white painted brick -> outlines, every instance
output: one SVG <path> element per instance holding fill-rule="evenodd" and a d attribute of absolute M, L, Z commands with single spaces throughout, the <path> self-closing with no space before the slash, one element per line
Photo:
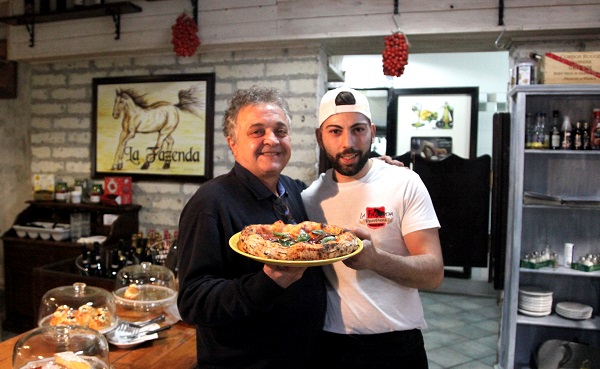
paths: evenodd
<path fill-rule="evenodd" d="M 55 119 L 53 125 L 55 129 L 63 129 L 67 130 L 80 129 L 89 129 L 89 122 L 85 119 L 81 119 L 72 117 L 74 118 L 61 118 Z"/>
<path fill-rule="evenodd" d="M 51 155 L 51 148 L 46 146 L 39 146 L 37 147 L 32 147 L 31 149 L 31 153 L 34 161 L 35 160 L 46 159 L 50 159 Z"/>
<path fill-rule="evenodd" d="M 34 104 L 31 106 L 32 114 L 33 115 L 59 114 L 65 111 L 66 108 L 64 104 L 57 103 L 47 104 L 41 104 L 37 103 L 39 104 Z"/>
<path fill-rule="evenodd" d="M 92 109 L 92 105 L 88 102 L 86 103 L 72 103 L 68 104 L 67 108 L 67 112 L 73 114 L 84 114 L 86 115 L 85 120 L 89 122 L 89 118 L 88 118 L 90 114 Z"/>
<path fill-rule="evenodd" d="M 68 78 L 69 86 L 77 86 L 81 85 L 86 86 L 91 86 L 93 78 L 97 78 L 106 77 L 108 73 L 106 72 L 88 72 L 84 73 L 76 73 L 70 74 Z"/>
<path fill-rule="evenodd" d="M 60 74 L 44 74 L 40 75 L 32 75 L 32 85 L 36 87 L 47 86 L 62 86 L 66 85 L 66 75 Z"/>
<path fill-rule="evenodd" d="M 164 55 L 166 56 L 150 56 L 139 58 L 134 59 L 133 66 L 142 67 L 155 66 L 172 65 L 176 64 L 176 56 L 170 56 Z"/>
<path fill-rule="evenodd" d="M 66 141 L 70 143 L 88 145 L 91 141 L 91 132 L 88 131 L 84 132 L 72 132 L 72 131 L 67 133 Z"/>
<path fill-rule="evenodd" d="M 31 92 L 31 96 L 32 100 L 40 100 L 44 101 L 49 99 L 49 91 L 46 89 L 32 89 Z"/>
<path fill-rule="evenodd" d="M 31 126 L 32 128 L 41 129 L 51 129 L 52 127 L 52 121 L 50 118 L 40 117 L 33 117 L 31 121 Z"/>
<path fill-rule="evenodd" d="M 297 94 L 301 94 L 305 93 L 310 94 L 314 94 L 317 88 L 316 85 L 316 81 L 313 79 L 291 79 L 290 82 L 290 90 Z"/>
<path fill-rule="evenodd" d="M 94 65 L 99 69 L 105 69 L 118 70 L 133 66 L 133 58 L 118 58 L 114 59 L 110 58 L 106 58 L 104 59 L 97 59 L 93 61 L 93 65 Z"/>
<path fill-rule="evenodd" d="M 65 70 L 69 72 L 72 70 L 77 69 L 86 69 L 90 67 L 90 61 L 88 60 L 68 60 L 70 61 L 62 62 L 58 62 L 54 64 L 54 68 L 57 70 Z"/>
<path fill-rule="evenodd" d="M 67 147 L 52 148 L 52 157 L 56 159 L 73 158 L 89 158 L 90 156 L 89 149 L 84 147 L 79 148 Z"/>
<path fill-rule="evenodd" d="M 161 231 L 165 228 L 174 228 L 178 226 L 178 219 L 175 213 L 172 214 L 168 212 L 151 212 L 147 209 L 142 209 L 139 214 L 140 223 L 144 223 L 154 225 L 154 226 L 148 228 L 154 228 L 158 227 Z"/>
<path fill-rule="evenodd" d="M 244 64 L 242 65 L 231 65 L 217 66 L 215 69 L 218 76 L 222 79 L 228 79 L 233 78 L 237 79 L 246 78 L 254 78 L 266 75 L 265 74 L 265 64 Z"/>
<path fill-rule="evenodd" d="M 247 89 L 255 85 L 260 87 L 275 88 L 283 92 L 284 96 L 286 96 L 287 86 L 287 82 L 283 80 L 272 80 L 266 81 L 262 79 L 258 79 L 256 80 L 240 81 L 237 85 L 238 89 Z"/>
<path fill-rule="evenodd" d="M 157 200 L 153 202 L 153 207 L 158 209 L 165 210 L 174 210 L 180 212 L 183 208 L 183 199 L 176 197 L 172 198 L 172 197 L 161 196 Z"/>
<path fill-rule="evenodd" d="M 148 182 L 140 182 L 136 184 L 135 190 L 136 189 L 144 193 L 174 194 L 179 193 L 182 185 L 176 183 Z"/>
<path fill-rule="evenodd" d="M 66 142 L 66 132 L 45 132 L 43 133 L 38 133 L 32 134 L 30 138 L 32 145 L 37 144 L 62 144 Z"/>
<path fill-rule="evenodd" d="M 89 160 L 89 155 L 87 160 L 79 161 L 70 161 L 66 162 L 65 166 L 65 170 L 68 172 L 75 173 L 83 173 L 85 177 L 89 176 L 89 173 L 91 173 L 91 163 Z M 84 160 L 84 157 L 80 158 Z"/>
<path fill-rule="evenodd" d="M 62 171 L 64 170 L 64 165 L 62 162 L 52 161 L 42 161 L 36 161 L 32 162 L 31 167 L 31 173 L 48 173 L 50 174 Z"/>
<path fill-rule="evenodd" d="M 282 63 L 268 63 L 266 67 L 266 76 L 284 76 L 288 78 L 295 75 L 317 75 L 318 71 L 318 67 L 316 61 L 292 61 L 294 62 Z"/>

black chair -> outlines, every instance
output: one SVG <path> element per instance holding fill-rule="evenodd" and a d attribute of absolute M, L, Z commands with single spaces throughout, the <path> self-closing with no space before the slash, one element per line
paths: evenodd
<path fill-rule="evenodd" d="M 409 152 L 393 159 L 402 161 L 406 167 L 412 165 L 412 169 L 419 174 L 428 190 L 441 225 L 439 232 L 445 266 L 463 267 L 464 272 L 446 271 L 446 276 L 465 278 L 471 278 L 471 267 L 488 267 L 490 202 L 490 179 L 491 157 L 487 154 L 474 159 L 465 159 L 452 154 L 439 161 L 431 161 Z"/>

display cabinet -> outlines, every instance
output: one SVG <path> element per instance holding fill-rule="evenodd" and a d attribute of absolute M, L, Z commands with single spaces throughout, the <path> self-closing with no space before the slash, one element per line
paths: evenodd
<path fill-rule="evenodd" d="M 593 108 L 600 107 L 600 85 L 532 85 L 515 87 L 510 93 L 511 128 L 509 178 L 509 207 L 508 212 L 505 287 L 500 340 L 499 367 L 508 369 L 533 367 L 533 358 L 538 347 L 547 339 L 560 339 L 585 343 L 594 346 L 600 345 L 600 271 L 587 272 L 565 267 L 563 252 L 565 243 L 574 243 L 573 260 L 577 261 L 583 255 L 600 253 L 600 151 L 551 150 L 525 149 L 525 123 L 526 113 L 544 112 L 551 118 L 553 109 L 560 111 L 561 116 L 568 115 L 572 122 L 582 120 L 591 121 Z M 541 314 L 524 314 L 519 309 L 519 288 L 526 286 L 537 286 L 552 293 L 552 311 L 549 315 Z M 525 254 L 543 250 L 547 246 L 559 255 L 558 267 L 550 266 L 534 269 L 522 268 L 520 263 Z M 593 307 L 593 313 L 591 319 L 575 320 L 564 318 L 556 313 L 556 304 L 563 301 L 576 302 Z"/>
<path fill-rule="evenodd" d="M 34 269 L 49 264 L 76 257 L 82 253 L 83 246 L 70 238 L 65 240 L 57 241 L 51 238 L 46 240 L 40 238 L 20 237 L 12 227 L 3 234 L 5 282 L 6 314 L 3 324 L 4 329 L 15 332 L 25 331 L 36 326 L 37 310 L 40 303 L 34 299 L 35 284 Z M 31 201 L 26 209 L 19 214 L 13 224 L 18 225 L 24 225 L 36 222 L 69 223 L 71 214 L 78 213 L 86 213 L 90 215 L 90 225 L 91 235 L 107 236 L 104 245 L 117 244 L 119 239 L 129 240 L 132 234 L 139 231 L 139 212 L 141 205 L 108 206 L 84 203 L 80 204 L 64 203 L 52 201 Z"/>

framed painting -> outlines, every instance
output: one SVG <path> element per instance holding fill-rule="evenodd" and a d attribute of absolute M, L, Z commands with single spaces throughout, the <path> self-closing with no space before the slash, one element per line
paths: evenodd
<path fill-rule="evenodd" d="M 138 180 L 160 180 L 185 182 L 204 181 L 213 177 L 214 96 L 215 74 L 189 74 L 133 77 L 93 78 L 92 145 L 92 177 L 127 175 Z"/>
<path fill-rule="evenodd" d="M 400 155 L 413 150 L 419 150 L 420 144 L 429 137 L 429 144 L 436 146 L 445 145 L 442 149 L 448 149 L 447 145 L 450 144 L 451 152 L 463 158 L 475 158 L 477 147 L 478 97 L 479 87 L 462 87 L 454 88 L 394 89 L 390 109 L 388 148 L 395 150 L 394 155 Z M 415 146 L 415 140 L 419 141 L 419 146 Z"/>

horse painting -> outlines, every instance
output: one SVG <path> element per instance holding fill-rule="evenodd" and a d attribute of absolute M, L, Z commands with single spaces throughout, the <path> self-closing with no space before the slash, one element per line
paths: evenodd
<path fill-rule="evenodd" d="M 147 169 L 161 151 L 164 151 L 164 159 L 163 169 L 169 169 L 171 162 L 171 153 L 173 149 L 174 141 L 172 134 L 176 130 L 180 120 L 180 111 L 186 111 L 200 117 L 205 105 L 204 100 L 199 97 L 200 85 L 195 85 L 186 90 L 181 90 L 178 94 L 179 101 L 176 105 L 165 101 L 159 101 L 152 103 L 147 102 L 145 96 L 134 89 L 117 89 L 112 115 L 114 119 L 118 119 L 123 114 L 121 131 L 111 170 L 123 170 L 123 156 L 127 143 L 138 133 L 148 134 L 157 133 L 157 140 L 154 146 L 149 148 L 150 151 L 140 169 Z"/>

